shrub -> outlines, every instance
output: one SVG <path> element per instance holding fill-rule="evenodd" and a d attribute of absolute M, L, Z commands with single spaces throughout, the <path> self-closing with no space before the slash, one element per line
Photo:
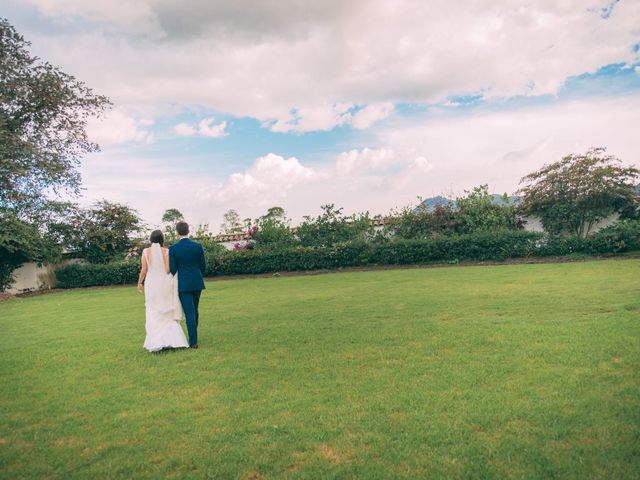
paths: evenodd
<path fill-rule="evenodd" d="M 416 208 L 405 207 L 401 210 L 393 212 L 387 219 L 384 238 L 409 239 L 428 239 L 442 235 L 452 234 L 458 229 L 458 223 L 457 214 L 452 204 L 437 205 L 431 209 L 426 203 L 421 203 Z"/>
<path fill-rule="evenodd" d="M 127 261 L 107 264 L 71 264 L 60 267 L 56 270 L 56 276 L 59 288 L 72 288 L 96 286 L 131 284 L 135 284 L 137 281 L 140 265 L 138 261 Z"/>
<path fill-rule="evenodd" d="M 225 247 L 219 243 L 215 241 L 213 237 L 209 236 L 205 236 L 193 238 L 202 245 L 206 256 L 208 257 L 218 255 L 225 251 L 226 251 Z"/>
<path fill-rule="evenodd" d="M 544 234 L 529 232 L 505 232 L 499 235 L 491 234 L 479 234 L 460 236 L 444 236 L 429 240 L 400 240 L 383 243 L 369 243 L 364 241 L 346 242 L 338 243 L 330 247 L 295 247 L 284 250 L 245 250 L 225 253 L 208 259 L 207 276 L 242 274 L 251 274 L 284 271 L 330 269 L 377 264 L 381 265 L 426 263 L 431 262 L 499 260 L 534 255 Z"/>
<path fill-rule="evenodd" d="M 458 233 L 465 234 L 479 232 L 494 232 L 502 230 L 516 230 L 518 223 L 515 208 L 509 204 L 509 199 L 505 193 L 496 203 L 494 195 L 489 194 L 488 185 L 485 184 L 474 188 L 472 191 L 466 191 L 466 196 L 455 199 L 457 223 Z"/>
<path fill-rule="evenodd" d="M 138 247 L 139 242 L 136 241 L 136 235 L 140 233 L 142 228 L 142 221 L 138 216 L 137 212 L 125 204 L 113 203 L 106 200 L 96 202 L 93 207 L 86 209 L 79 209 L 71 215 L 70 222 L 71 228 L 68 242 L 71 249 L 84 259 L 92 263 L 108 263 L 123 257 L 127 252 Z"/>
<path fill-rule="evenodd" d="M 264 220 L 260 219 L 260 223 L 251 229 L 249 232 L 257 248 L 264 249 L 286 249 L 296 245 L 297 241 L 290 227 L 286 224 L 279 223 L 271 219 Z"/>
<path fill-rule="evenodd" d="M 375 245 L 371 257 L 372 263 L 383 264 L 403 264 L 422 263 L 439 261 L 450 262 L 469 261 L 502 260 L 508 258 L 516 258 L 534 255 L 536 251 L 536 246 L 544 235 L 539 233 L 514 231 L 497 234 L 478 234 L 454 236 L 443 236 L 430 240 L 401 240 Z"/>
<path fill-rule="evenodd" d="M 616 253 L 628 251 L 640 250 L 640 220 L 621 220 L 589 236 L 585 240 L 585 246 L 588 253 L 593 253 L 597 254 L 604 253 Z"/>
<path fill-rule="evenodd" d="M 615 212 L 622 212 L 624 216 L 634 217 L 638 203 L 638 197 L 635 185 L 640 174 L 637 168 L 624 166 L 619 158 L 606 154 L 605 148 L 593 148 L 582 154 L 569 154 L 559 161 L 544 166 L 539 170 L 526 176 L 521 181 L 526 185 L 517 192 L 522 194 L 522 202 L 519 207 L 521 215 L 539 217 L 546 231 L 558 234 L 565 232 L 576 236 L 587 237 L 592 227 L 599 221 L 608 217 Z"/>
<path fill-rule="evenodd" d="M 553 236 L 543 233 L 519 231 L 505 231 L 498 233 L 481 233 L 453 236 L 442 236 L 432 239 L 420 239 L 398 240 L 380 243 L 362 241 L 342 242 L 326 247 L 295 246 L 285 249 L 244 249 L 237 251 L 218 250 L 212 254 L 207 252 L 207 276 L 233 275 L 330 269 L 369 265 L 403 265 L 439 262 L 456 263 L 463 261 L 481 261 L 533 257 L 612 253 L 635 250 L 640 250 L 640 221 L 622 221 L 586 238 Z M 109 264 L 68 265 L 57 270 L 58 286 L 65 288 L 136 283 L 139 267 L 139 262 L 121 262 Z"/>
<path fill-rule="evenodd" d="M 370 219 L 367 213 L 357 215 L 345 216 L 342 212 L 342 208 L 336 208 L 333 204 L 321 206 L 323 213 L 314 219 L 306 215 L 303 221 L 296 230 L 295 235 L 301 245 L 311 247 L 329 247 L 344 242 L 364 240 L 371 234 Z"/>

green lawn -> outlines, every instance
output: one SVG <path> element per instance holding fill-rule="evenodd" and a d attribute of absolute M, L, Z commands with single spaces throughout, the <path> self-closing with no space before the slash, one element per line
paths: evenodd
<path fill-rule="evenodd" d="M 201 304 L 200 350 L 148 354 L 142 348 L 144 333 L 143 300 L 132 287 L 64 291 L 0 303 L 0 477 L 5 478 L 365 478 L 636 478 L 640 469 L 640 259 L 551 264 L 413 269 L 208 282 Z"/>

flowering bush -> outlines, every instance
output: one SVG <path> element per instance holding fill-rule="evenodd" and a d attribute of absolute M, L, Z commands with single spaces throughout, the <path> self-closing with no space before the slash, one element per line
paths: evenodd
<path fill-rule="evenodd" d="M 235 242 L 233 249 L 235 251 L 250 250 L 254 248 L 254 243 L 250 242 L 252 241 L 248 241 L 243 244 L 239 242 Z"/>

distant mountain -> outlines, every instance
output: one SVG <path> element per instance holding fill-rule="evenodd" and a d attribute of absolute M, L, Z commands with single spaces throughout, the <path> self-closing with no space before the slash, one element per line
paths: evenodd
<path fill-rule="evenodd" d="M 438 206 L 453 206 L 456 201 L 440 196 L 430 198 L 426 199 L 420 204 L 425 207 L 426 207 L 428 211 L 432 211 Z"/>
<path fill-rule="evenodd" d="M 456 202 L 455 200 L 451 199 L 439 195 L 424 200 L 420 205 L 426 207 L 429 212 L 433 211 L 437 206 L 455 206 Z M 517 196 L 508 196 L 508 205 L 515 205 L 521 202 L 521 198 Z M 496 194 L 491 194 L 493 204 L 502 205 L 502 195 Z"/>

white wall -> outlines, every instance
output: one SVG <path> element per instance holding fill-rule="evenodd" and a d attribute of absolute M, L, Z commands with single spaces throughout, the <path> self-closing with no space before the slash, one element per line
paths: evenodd
<path fill-rule="evenodd" d="M 543 232 L 544 230 L 541 221 L 538 217 L 525 217 L 526 222 L 524 226 L 524 231 Z M 588 233 L 596 232 L 601 229 L 612 224 L 617 221 L 619 217 L 619 213 L 615 213 L 610 216 L 604 219 L 594 225 Z"/>
<path fill-rule="evenodd" d="M 53 280 L 54 276 L 50 264 L 39 266 L 35 263 L 27 263 L 22 266 L 13 272 L 13 275 L 15 280 L 11 287 L 7 290 L 8 293 L 15 294 L 36 290 L 49 289 L 53 287 Z"/>
<path fill-rule="evenodd" d="M 228 250 L 233 250 L 236 243 L 241 243 L 239 244 L 243 245 L 247 242 L 244 240 L 234 240 L 236 241 L 232 241 L 218 242 L 218 243 Z"/>
<path fill-rule="evenodd" d="M 85 261 L 78 259 L 63 260 L 60 264 L 51 265 L 45 262 L 41 267 L 36 263 L 26 263 L 14 271 L 13 274 L 15 281 L 6 291 L 6 293 L 17 294 L 40 290 L 47 290 L 55 287 L 55 279 L 54 268 L 63 265 L 74 263 L 82 263 Z"/>

